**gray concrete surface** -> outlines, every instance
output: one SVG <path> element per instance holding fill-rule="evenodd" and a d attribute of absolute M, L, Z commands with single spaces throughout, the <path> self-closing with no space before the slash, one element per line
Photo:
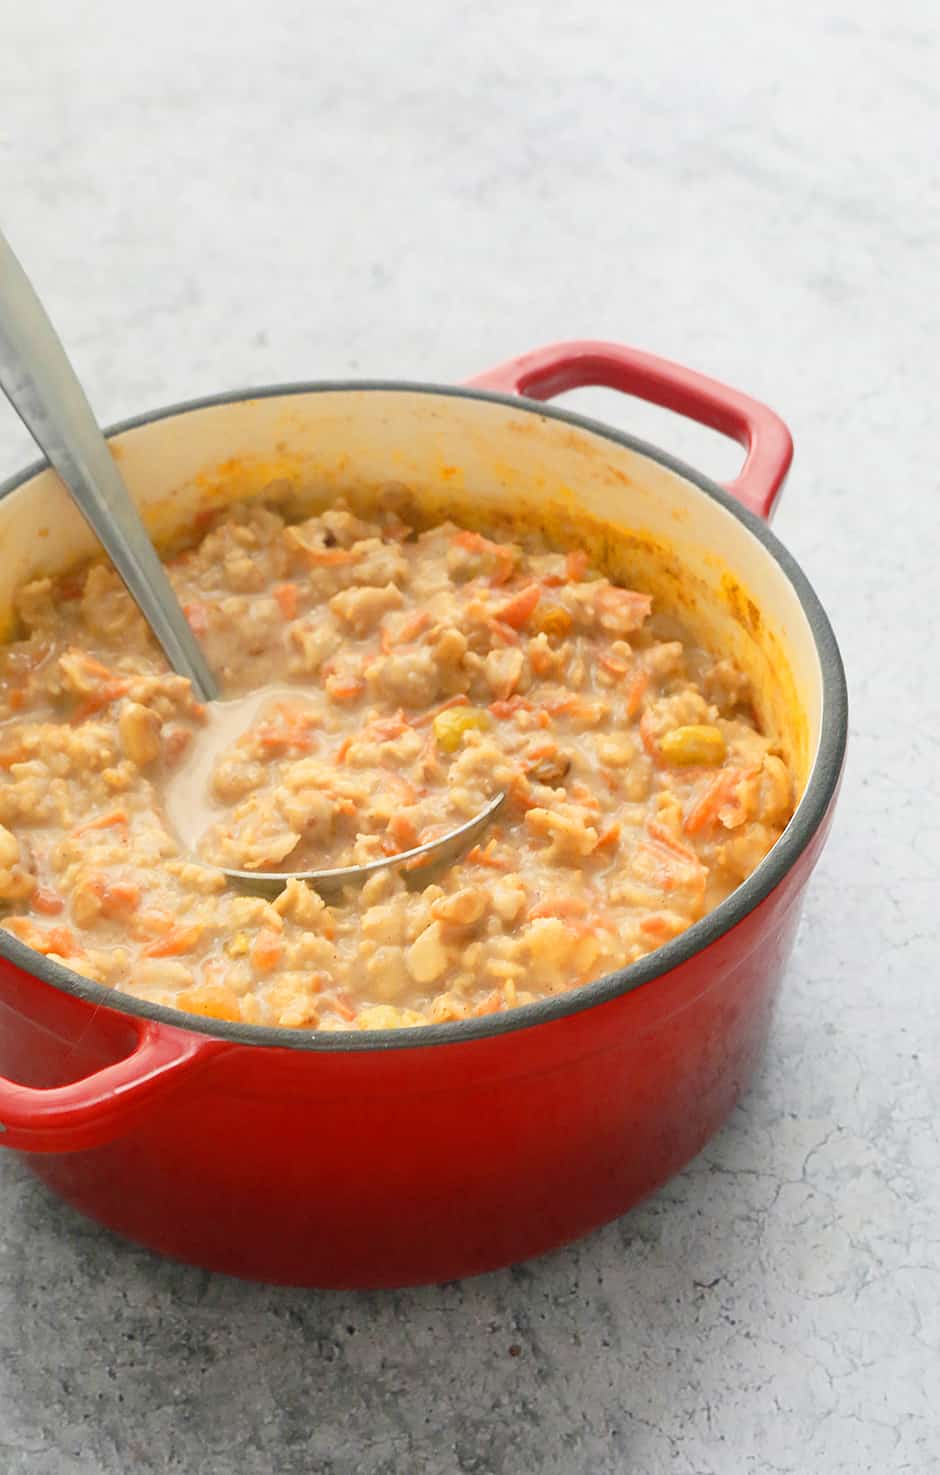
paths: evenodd
<path fill-rule="evenodd" d="M 790 419 L 799 455 L 777 526 L 816 583 L 843 640 L 853 695 L 851 758 L 839 820 L 817 875 L 763 1073 L 727 1128 L 683 1175 L 627 1219 L 546 1260 L 465 1284 L 387 1295 L 309 1294 L 238 1284 L 167 1263 L 110 1238 L 52 1200 L 14 1159 L 0 1161 L 0 1470 L 5 1475 L 120 1475 L 124 1472 L 555 1475 L 896 1475 L 940 1469 L 940 1204 L 937 889 L 940 854 L 938 626 L 940 263 L 940 13 L 933 1 L 696 5 L 445 3 L 155 6 L 34 0 L 5 8 L 0 66 L 0 189 L 4 227 L 47 299 L 105 421 L 181 397 L 254 382 L 363 373 L 455 380 L 512 353 L 562 336 L 602 335 L 650 347 L 751 390 Z M 582 402 L 720 474 L 736 464 L 733 448 L 610 394 Z M 0 476 L 32 456 L 25 437 L 7 412 L 0 414 Z"/>

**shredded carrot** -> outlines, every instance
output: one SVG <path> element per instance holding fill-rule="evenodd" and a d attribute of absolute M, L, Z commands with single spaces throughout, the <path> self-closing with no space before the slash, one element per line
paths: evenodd
<path fill-rule="evenodd" d="M 413 719 L 412 725 L 416 727 L 425 726 L 433 722 L 435 718 L 443 712 L 457 706 L 468 704 L 469 700 L 466 694 L 460 693 Z"/>
<path fill-rule="evenodd" d="M 127 693 L 130 684 L 127 680 L 113 679 L 104 682 L 84 697 L 72 716 L 72 722 L 77 723 L 85 720 Z"/>
<path fill-rule="evenodd" d="M 576 582 L 582 580 L 589 564 L 588 553 L 582 549 L 572 549 L 566 556 L 566 571 L 567 581 Z"/>
<path fill-rule="evenodd" d="M 477 845 L 467 852 L 466 860 L 470 863 L 476 863 L 495 870 L 505 870 L 509 868 L 509 862 L 495 854 L 488 845 L 486 850 Z"/>
<path fill-rule="evenodd" d="M 38 911 L 46 915 L 56 915 L 62 912 L 65 904 L 62 898 L 55 892 L 42 886 L 37 886 L 32 895 L 31 902 L 33 907 Z"/>
<path fill-rule="evenodd" d="M 520 642 L 520 636 L 516 630 L 496 619 L 490 619 L 487 623 L 491 636 L 504 645 L 518 646 Z"/>
<path fill-rule="evenodd" d="M 526 756 L 525 765 L 527 769 L 545 757 L 554 757 L 558 751 L 557 742 L 553 739 L 549 739 L 530 748 Z"/>
<path fill-rule="evenodd" d="M 586 719 L 597 719 L 603 709 L 596 700 L 575 693 L 571 693 L 563 698 L 546 703 L 545 708 L 551 715 L 566 715 Z"/>
<path fill-rule="evenodd" d="M 531 712 L 535 710 L 535 704 L 526 698 L 519 695 L 515 695 L 507 699 L 500 699 L 490 703 L 488 709 L 491 714 L 499 719 L 505 719 L 511 717 L 520 711 Z"/>
<path fill-rule="evenodd" d="M 643 698 L 649 685 L 649 673 L 640 667 L 634 674 L 627 688 L 627 717 L 632 720 L 637 714 Z"/>
<path fill-rule="evenodd" d="M 698 858 L 693 850 L 679 841 L 663 826 L 653 818 L 649 818 L 646 825 L 648 835 L 660 845 L 685 862 L 695 865 L 699 864 Z"/>
<path fill-rule="evenodd" d="M 662 939 L 667 940 L 675 935 L 675 929 L 663 914 L 651 914 L 640 921 L 639 926 L 640 930 L 648 935 Z"/>
<path fill-rule="evenodd" d="M 573 799 L 584 807 L 595 810 L 599 810 L 600 806 L 598 799 L 586 785 L 578 781 L 568 785 L 568 791 Z"/>
<path fill-rule="evenodd" d="M 595 851 L 613 847 L 618 843 L 621 832 L 621 827 L 618 823 L 614 823 L 605 829 L 599 836 Z"/>
<path fill-rule="evenodd" d="M 8 703 L 11 709 L 15 711 L 21 710 L 26 704 L 26 693 L 21 689 L 12 689 L 8 696 Z"/>
<path fill-rule="evenodd" d="M 282 615 L 286 621 L 291 621 L 296 618 L 298 603 L 298 589 L 296 584 L 288 582 L 277 586 L 274 590 L 274 595 Z"/>
<path fill-rule="evenodd" d="M 429 627 L 432 622 L 432 618 L 428 611 L 422 610 L 414 613 L 403 621 L 394 633 L 387 628 L 383 627 L 381 641 L 383 653 L 388 654 L 395 645 L 406 644 L 415 639 Z"/>
<path fill-rule="evenodd" d="M 516 563 L 511 546 L 497 543 L 469 530 L 461 530 L 453 540 L 456 545 L 472 551 L 492 554 L 496 561 L 497 566 L 491 578 L 491 585 L 497 586 L 506 582 L 511 576 Z"/>
<path fill-rule="evenodd" d="M 338 764 L 344 763 L 350 748 L 354 741 L 354 737 L 351 734 L 344 739 L 336 750 L 335 761 Z"/>
<path fill-rule="evenodd" d="M 537 582 L 529 585 L 493 613 L 495 619 L 518 630 L 522 629 L 527 623 L 539 602 L 541 595 L 541 590 Z"/>
<path fill-rule="evenodd" d="M 333 997 L 334 1006 L 336 1010 L 342 1017 L 348 1021 L 353 1020 L 356 1016 L 356 1011 L 351 1001 L 346 993 L 341 990 L 337 990 Z M 324 1004 L 328 1003 L 325 999 Z"/>
<path fill-rule="evenodd" d="M 561 896 L 543 901 L 530 908 L 527 914 L 527 920 L 534 920 L 540 918 L 576 919 L 587 917 L 589 910 L 588 902 L 581 898 Z"/>
<path fill-rule="evenodd" d="M 627 675 L 629 668 L 626 663 L 608 655 L 603 655 L 598 658 L 598 663 L 600 667 L 612 675 L 621 678 Z"/>
<path fill-rule="evenodd" d="M 186 620 L 194 634 L 203 635 L 208 632 L 208 607 L 203 603 L 195 601 L 183 605 L 183 610 Z"/>
<path fill-rule="evenodd" d="M 650 727 L 648 712 L 644 712 L 639 724 L 639 730 L 644 749 L 656 766 L 661 766 L 663 761 L 658 742 Z"/>
<path fill-rule="evenodd" d="M 345 678 L 332 676 L 327 678 L 325 685 L 329 695 L 333 700 L 342 702 L 356 700 L 362 695 L 365 689 L 365 684 L 359 677 Z"/>
<path fill-rule="evenodd" d="M 694 835 L 709 827 L 718 817 L 720 811 L 731 798 L 737 785 L 747 776 L 747 771 L 737 768 L 727 768 L 716 774 L 704 791 L 691 807 L 686 816 L 683 827 L 687 834 Z"/>
<path fill-rule="evenodd" d="M 89 831 L 119 826 L 126 826 L 128 822 L 127 811 L 119 809 L 84 823 L 73 830 L 73 835 L 78 835 Z"/>
<path fill-rule="evenodd" d="M 143 951 L 144 956 L 157 958 L 177 956 L 191 951 L 200 941 L 203 929 L 199 923 L 190 926 L 176 928 L 163 937 L 146 947 Z"/>
<path fill-rule="evenodd" d="M 105 679 L 113 678 L 114 672 L 107 666 L 96 658 L 86 653 L 82 653 L 82 663 L 89 674 L 98 676 Z"/>

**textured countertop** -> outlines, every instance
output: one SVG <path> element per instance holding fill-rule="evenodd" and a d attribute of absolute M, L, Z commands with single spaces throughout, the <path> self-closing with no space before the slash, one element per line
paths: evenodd
<path fill-rule="evenodd" d="M 777 525 L 829 608 L 846 656 L 853 704 L 850 760 L 837 826 L 816 875 L 764 1068 L 727 1127 L 679 1178 L 621 1222 L 539 1262 L 463 1284 L 385 1295 L 312 1294 L 241 1284 L 162 1261 L 114 1239 L 50 1198 L 16 1159 L 0 1159 L 0 1472 L 4 1475 L 272 1475 L 621 1475 L 896 1475 L 940 1469 L 940 1196 L 938 1003 L 940 434 L 938 430 L 940 13 L 928 0 L 811 5 L 697 4 L 460 4 L 199 6 L 33 1 L 6 14 L 0 69 L 0 184 L 4 228 L 47 301 L 103 420 L 229 386 L 356 374 L 455 380 L 546 340 L 595 335 L 635 343 L 705 370 L 772 403 L 792 424 L 798 455 Z M 660 442 L 718 476 L 732 472 L 736 448 L 603 391 L 572 401 Z M 0 410 L 0 478 L 33 456 L 29 443 L 7 409 Z"/>

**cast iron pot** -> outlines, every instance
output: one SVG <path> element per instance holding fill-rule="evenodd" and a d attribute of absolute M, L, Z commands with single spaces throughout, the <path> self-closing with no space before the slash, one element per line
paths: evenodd
<path fill-rule="evenodd" d="M 684 1165 L 726 1118 L 760 1056 L 806 885 L 830 824 L 846 740 L 846 695 L 840 657 L 828 620 L 803 574 L 765 524 L 793 454 L 789 432 L 771 410 L 709 379 L 633 349 L 602 343 L 570 343 L 538 350 L 458 388 L 406 383 L 311 383 L 222 396 L 155 412 L 116 427 L 110 443 L 156 536 L 167 534 L 208 504 L 257 495 L 276 481 L 318 486 L 328 496 L 393 478 L 445 501 L 471 495 L 480 517 L 529 508 L 555 526 L 593 520 L 625 543 L 635 581 L 694 607 L 696 625 L 738 658 L 778 705 L 806 781 L 800 804 L 784 836 L 750 878 L 714 912 L 647 958 L 572 992 L 486 1019 L 400 1031 L 317 1033 L 215 1022 L 140 1001 L 89 982 L 0 931 L 0 1140 L 22 1154 L 44 1181 L 77 1209 L 135 1241 L 203 1267 L 266 1281 L 325 1287 L 395 1286 L 461 1277 L 542 1253 L 622 1214 Z M 586 384 L 612 387 L 676 410 L 738 439 L 748 450 L 740 477 L 724 488 L 654 447 L 593 421 L 538 403 Z M 0 614 L 25 578 L 66 568 L 94 546 L 53 472 L 41 464 L 11 480 L 0 495 Z"/>

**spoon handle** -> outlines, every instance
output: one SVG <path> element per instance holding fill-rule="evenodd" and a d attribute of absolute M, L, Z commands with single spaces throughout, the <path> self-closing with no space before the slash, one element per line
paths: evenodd
<path fill-rule="evenodd" d="M 98 538 L 176 672 L 189 678 L 203 701 L 217 697 L 216 684 L 174 592 L 63 347 L 43 307 L 5 238 L 0 232 L 0 385 Z"/>

